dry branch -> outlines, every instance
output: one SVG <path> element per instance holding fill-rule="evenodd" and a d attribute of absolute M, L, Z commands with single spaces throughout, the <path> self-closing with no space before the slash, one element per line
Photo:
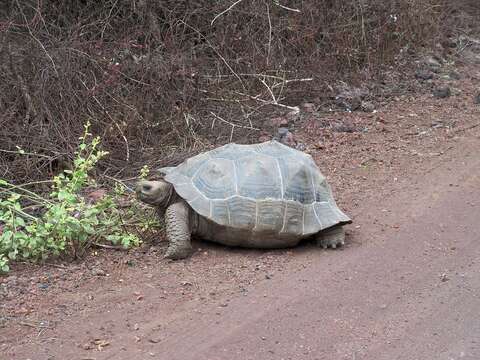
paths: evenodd
<path fill-rule="evenodd" d="M 212 112 L 209 113 L 214 116 L 214 121 L 213 119 L 211 127 L 213 130 L 215 123 L 215 119 L 216 119 L 230 126 L 231 126 L 230 139 L 230 143 L 233 139 L 234 128 L 241 128 L 251 130 L 255 130 L 257 131 L 261 129 L 250 126 L 246 126 L 233 123 L 224 119 L 216 114 Z"/>

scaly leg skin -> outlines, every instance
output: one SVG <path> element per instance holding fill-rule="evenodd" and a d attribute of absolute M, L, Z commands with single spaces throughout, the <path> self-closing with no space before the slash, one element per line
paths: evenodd
<path fill-rule="evenodd" d="M 345 231 L 343 226 L 336 226 L 331 228 L 324 230 L 317 234 L 316 239 L 318 245 L 325 249 L 329 247 L 334 249 L 338 246 L 343 246 L 345 243 Z"/>
<path fill-rule="evenodd" d="M 188 206 L 184 201 L 180 201 L 173 204 L 168 207 L 165 213 L 166 232 L 169 245 L 164 257 L 167 258 L 176 260 L 185 258 L 192 254 L 193 251 L 191 243 L 191 233 L 189 221 L 189 210 Z"/>

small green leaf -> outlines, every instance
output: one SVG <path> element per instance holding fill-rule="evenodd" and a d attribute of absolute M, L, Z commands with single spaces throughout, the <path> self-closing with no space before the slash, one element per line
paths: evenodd
<path fill-rule="evenodd" d="M 21 227 L 25 227 L 25 223 L 24 219 L 20 217 L 16 217 L 15 220 L 15 225 Z"/>

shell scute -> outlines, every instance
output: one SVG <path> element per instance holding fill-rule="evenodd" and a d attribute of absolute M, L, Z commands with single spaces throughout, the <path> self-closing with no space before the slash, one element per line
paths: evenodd
<path fill-rule="evenodd" d="M 223 159 L 210 159 L 208 162 L 204 163 L 192 179 L 193 184 L 207 199 L 224 199 L 228 197 L 236 195 L 236 185 L 234 177 L 234 165 L 231 160 Z"/>
<path fill-rule="evenodd" d="M 257 202 L 257 218 L 255 230 L 258 231 L 270 231 L 278 233 L 282 231 L 284 220 L 285 214 L 286 202 L 281 200 L 262 200 Z"/>
<path fill-rule="evenodd" d="M 315 200 L 314 188 L 312 181 L 311 169 L 302 162 L 292 158 L 291 156 L 286 158 L 279 158 L 278 161 L 281 172 L 284 191 L 284 200 L 290 200 L 297 201 L 303 204 L 312 204 Z"/>
<path fill-rule="evenodd" d="M 238 186 L 238 194 L 242 196 L 254 199 L 278 199 L 282 197 L 282 191 L 281 180 L 276 165 L 276 160 L 271 157 L 256 154 L 256 156 L 250 157 L 245 157 L 235 161 L 236 171 L 236 179 Z"/>
<path fill-rule="evenodd" d="M 283 230 L 281 231 L 292 234 L 296 234 L 300 236 L 303 234 L 303 213 L 304 205 L 298 202 L 294 201 L 288 201 L 286 204 L 286 210 Z"/>
<path fill-rule="evenodd" d="M 238 196 L 235 196 L 226 200 L 227 205 L 230 216 L 230 226 L 246 229 L 254 229 L 256 222 L 256 203 L 254 200 Z"/>

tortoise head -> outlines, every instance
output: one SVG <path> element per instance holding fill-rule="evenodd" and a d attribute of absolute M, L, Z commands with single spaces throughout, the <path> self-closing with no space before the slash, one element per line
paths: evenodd
<path fill-rule="evenodd" d="M 138 183 L 136 189 L 136 194 L 138 199 L 143 202 L 161 209 L 165 209 L 169 204 L 173 197 L 174 191 L 173 185 L 163 180 L 153 181 L 147 181 L 143 180 Z"/>

